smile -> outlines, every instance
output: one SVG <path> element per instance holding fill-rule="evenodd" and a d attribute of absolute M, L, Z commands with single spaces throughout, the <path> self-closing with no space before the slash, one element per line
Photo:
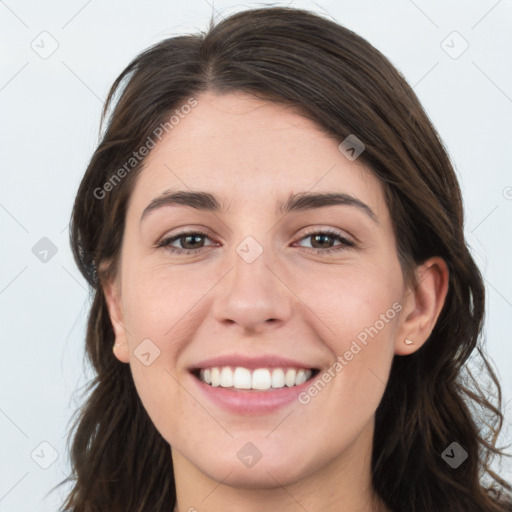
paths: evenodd
<path fill-rule="evenodd" d="M 281 388 L 298 386 L 304 383 L 314 376 L 319 371 L 315 370 L 302 368 L 297 369 L 293 368 L 264 368 L 250 369 L 243 367 L 237 367 L 225 366 L 201 369 L 197 375 L 202 382 L 211 386 L 241 390 L 257 390 L 262 391 Z"/>

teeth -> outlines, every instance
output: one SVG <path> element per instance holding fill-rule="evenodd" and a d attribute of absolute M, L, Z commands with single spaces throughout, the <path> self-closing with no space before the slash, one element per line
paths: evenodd
<path fill-rule="evenodd" d="M 295 381 L 296 385 L 299 385 L 305 383 L 308 378 L 305 370 L 302 369 L 297 372 L 296 380 Z"/>
<path fill-rule="evenodd" d="M 312 371 L 304 369 L 262 368 L 256 369 L 252 371 L 246 368 L 238 367 L 234 370 L 230 367 L 214 367 L 200 370 L 200 380 L 214 387 L 220 387 L 227 388 L 264 390 L 281 388 L 285 386 L 290 387 L 300 385 L 307 381 L 312 375 Z"/>
<path fill-rule="evenodd" d="M 252 385 L 252 376 L 250 370 L 238 366 L 235 370 L 233 380 L 233 386 L 238 389 L 251 389 Z M 231 371 L 231 368 L 226 368 L 230 371 Z"/>
<path fill-rule="evenodd" d="M 220 386 L 223 387 L 232 387 L 233 385 L 233 373 L 229 367 L 225 367 L 221 369 L 220 380 Z"/>
<path fill-rule="evenodd" d="M 280 368 L 275 368 L 272 373 L 271 384 L 272 388 L 280 388 L 284 387 L 285 383 L 284 371 Z"/>
<path fill-rule="evenodd" d="M 265 390 L 269 389 L 271 386 L 271 375 L 269 369 L 255 369 L 252 375 L 252 389 Z"/>
<path fill-rule="evenodd" d="M 218 368 L 212 368 L 211 371 L 211 384 L 213 387 L 217 387 L 220 386 L 221 379 L 220 376 L 220 372 Z"/>
<path fill-rule="evenodd" d="M 296 378 L 296 371 L 293 369 L 288 369 L 285 375 L 285 383 L 287 387 L 291 387 L 294 386 Z"/>

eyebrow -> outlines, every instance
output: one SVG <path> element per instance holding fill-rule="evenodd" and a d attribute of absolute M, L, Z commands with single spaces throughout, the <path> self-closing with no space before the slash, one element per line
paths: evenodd
<path fill-rule="evenodd" d="M 302 211 L 337 205 L 351 206 L 356 208 L 363 212 L 376 223 L 379 224 L 376 215 L 370 207 L 355 197 L 345 193 L 317 193 L 303 192 L 301 193 L 291 194 L 286 201 L 279 202 L 276 210 L 278 214 L 286 214 L 291 212 Z M 151 212 L 156 210 L 165 206 L 175 206 L 180 205 L 194 208 L 199 210 L 215 212 L 227 211 L 227 208 L 223 207 L 217 197 L 211 193 L 200 191 L 168 191 L 164 192 L 149 203 L 144 210 L 141 216 L 140 223 Z"/>

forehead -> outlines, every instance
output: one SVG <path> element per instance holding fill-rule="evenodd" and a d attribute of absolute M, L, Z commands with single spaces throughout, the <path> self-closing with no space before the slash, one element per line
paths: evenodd
<path fill-rule="evenodd" d="M 144 167 L 138 178 L 131 202 L 136 209 L 141 210 L 157 195 L 169 190 L 204 190 L 220 198 L 224 208 L 235 211 L 256 206 L 275 210 L 276 204 L 296 192 L 337 192 L 348 193 L 369 204 L 379 217 L 386 214 L 383 192 L 380 182 L 360 160 L 350 161 L 338 149 L 341 140 L 325 132 L 314 122 L 290 107 L 256 98 L 240 92 L 220 95 L 209 92 L 197 96 L 197 105 L 179 119 L 146 158 Z"/>

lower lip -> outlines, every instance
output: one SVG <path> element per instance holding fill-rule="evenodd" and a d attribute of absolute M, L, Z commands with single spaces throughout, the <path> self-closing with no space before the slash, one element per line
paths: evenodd
<path fill-rule="evenodd" d="M 261 414 L 273 412 L 286 405 L 298 400 L 298 395 L 310 387 L 314 379 L 310 379 L 303 384 L 291 387 L 276 388 L 272 388 L 267 391 L 249 390 L 235 390 L 228 388 L 214 387 L 203 382 L 195 376 L 191 374 L 192 378 L 200 390 L 209 400 L 223 408 L 238 414 Z"/>

